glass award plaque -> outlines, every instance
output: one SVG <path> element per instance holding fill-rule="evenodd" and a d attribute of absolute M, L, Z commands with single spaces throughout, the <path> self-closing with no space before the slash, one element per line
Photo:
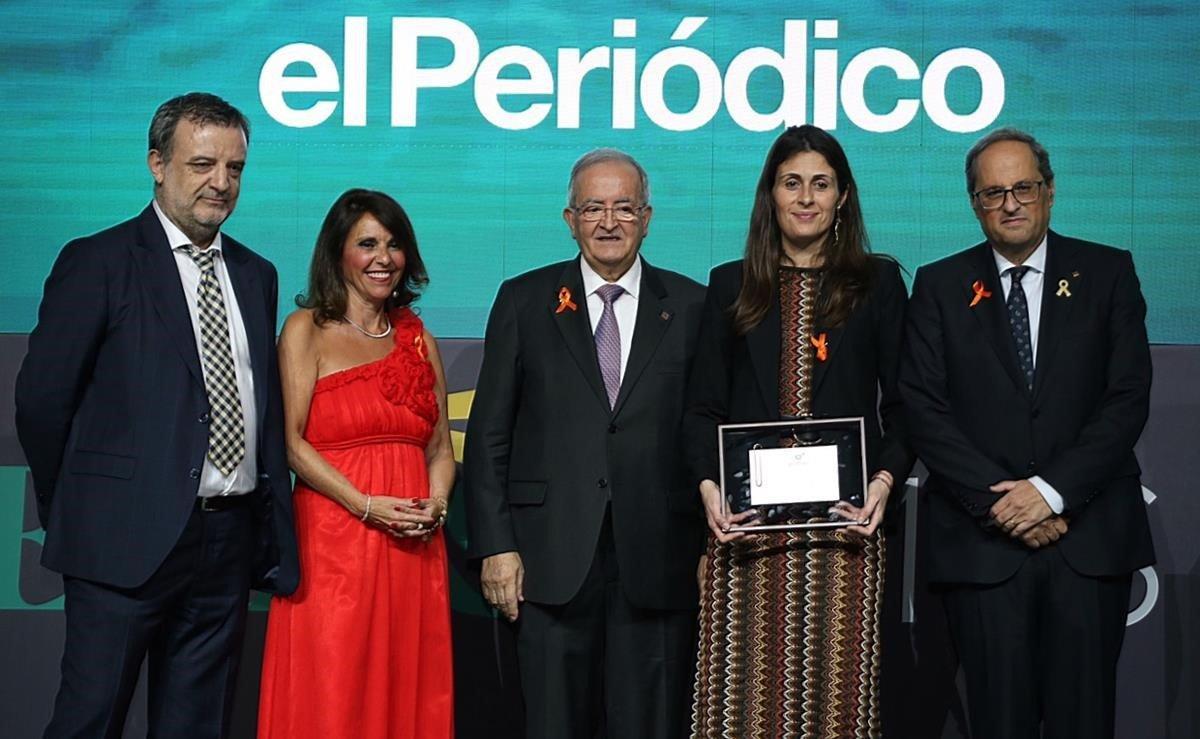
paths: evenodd
<path fill-rule="evenodd" d="M 717 428 L 723 511 L 727 516 L 753 510 L 757 514 L 732 527 L 731 531 L 755 532 L 800 529 L 842 527 L 861 523 L 830 514 L 829 509 L 840 500 L 857 507 L 863 506 L 867 487 L 865 426 L 863 417 L 818 419 L 808 418 L 748 424 L 721 424 Z"/>

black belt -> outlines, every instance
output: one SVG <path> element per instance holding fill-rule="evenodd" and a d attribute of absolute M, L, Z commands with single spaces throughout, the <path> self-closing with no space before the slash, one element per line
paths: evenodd
<path fill-rule="evenodd" d="M 247 503 L 251 494 L 239 494 L 237 495 L 216 496 L 208 497 L 198 497 L 196 503 L 196 510 L 203 512 L 216 512 L 228 510 L 238 507 Z"/>

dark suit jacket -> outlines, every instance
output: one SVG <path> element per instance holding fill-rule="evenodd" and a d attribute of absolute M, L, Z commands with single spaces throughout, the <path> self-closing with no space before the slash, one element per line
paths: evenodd
<path fill-rule="evenodd" d="M 716 267 L 711 273 L 699 342 L 690 378 L 684 428 L 693 492 L 703 478 L 720 483 L 716 426 L 720 423 L 752 423 L 779 419 L 779 373 L 782 333 L 779 301 L 775 299 L 763 320 L 743 337 L 735 334 L 729 310 L 741 289 L 743 266 L 741 260 Z M 828 359 L 814 365 L 812 414 L 816 417 L 863 416 L 866 420 L 868 474 L 883 468 L 893 475 L 896 487 L 902 486 L 914 462 L 904 438 L 904 426 L 896 384 L 906 299 L 905 287 L 897 263 L 878 257 L 872 259 L 875 275 L 869 294 L 841 327 L 816 326 L 827 335 Z"/>
<path fill-rule="evenodd" d="M 1031 550 L 988 524 L 987 511 L 998 498 L 987 487 L 1001 480 L 1041 476 L 1063 496 L 1070 530 L 1056 545 L 1071 567 L 1083 575 L 1104 576 L 1130 572 L 1153 562 L 1153 551 L 1133 448 L 1147 419 L 1151 366 L 1144 320 L 1145 306 L 1129 252 L 1069 238 L 1049 232 L 1033 391 L 1028 392 L 1018 366 L 1001 284 L 989 244 L 984 243 L 919 269 L 909 307 L 906 353 L 901 375 L 901 392 L 906 403 L 914 446 L 929 469 L 929 520 L 923 525 L 930 538 L 930 575 L 935 582 L 998 583 L 1014 573 Z M 976 280 L 992 294 L 971 308 Z"/>
<path fill-rule="evenodd" d="M 195 505 L 200 471 L 207 452 L 210 409 L 194 335 L 176 262 L 153 208 L 148 206 L 138 217 L 64 246 L 47 280 L 39 314 L 16 385 L 17 431 L 32 473 L 41 521 L 46 530 L 42 564 L 63 574 L 123 587 L 136 587 L 147 580 L 175 545 Z M 260 486 L 254 494 L 261 534 L 254 575 L 257 587 L 286 594 L 296 588 L 298 573 L 274 336 L 278 278 L 271 264 L 226 235 L 222 237 L 225 262 L 246 329 L 252 363 L 258 430 L 257 458 Z"/>
<path fill-rule="evenodd" d="M 514 277 L 501 286 L 488 322 L 484 358 L 469 420 L 464 457 L 470 555 L 480 558 L 507 551 L 519 551 L 525 568 L 524 595 L 533 602 L 562 605 L 576 594 L 593 560 L 606 509 L 611 498 L 612 528 L 622 587 L 633 605 L 650 608 L 694 608 L 698 601 L 696 568 L 703 543 L 703 520 L 696 490 L 684 474 L 678 431 L 683 402 L 684 375 L 694 347 L 704 287 L 680 275 L 653 267 L 644 261 L 632 346 L 615 408 L 610 410 L 598 365 L 578 258 Z M 577 309 L 557 312 L 561 287 L 568 289 Z"/>

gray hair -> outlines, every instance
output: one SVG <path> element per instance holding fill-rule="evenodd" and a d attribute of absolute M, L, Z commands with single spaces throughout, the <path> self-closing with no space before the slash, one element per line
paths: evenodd
<path fill-rule="evenodd" d="M 248 119 L 236 108 L 216 95 L 200 92 L 192 92 L 170 99 L 159 106 L 152 119 L 148 134 L 148 150 L 157 150 L 164 161 L 170 161 L 173 145 L 173 136 L 180 120 L 187 120 L 198 126 L 215 125 L 226 127 L 240 127 L 248 145 L 250 137 L 250 127 Z"/>
<path fill-rule="evenodd" d="M 650 200 L 650 188 L 647 174 L 643 167 L 629 154 L 614 148 L 597 148 L 583 155 L 576 161 L 571 170 L 568 188 L 568 207 L 574 207 L 576 203 L 577 188 L 578 178 L 582 171 L 593 165 L 613 161 L 626 164 L 634 168 L 639 176 L 642 205 L 648 204 Z"/>
<path fill-rule="evenodd" d="M 1036 159 L 1039 172 L 1046 184 L 1053 183 L 1054 177 L 1048 152 L 1032 135 L 1013 127 L 1003 127 L 990 132 L 975 143 L 966 155 L 965 166 L 968 193 L 973 194 L 975 185 L 975 162 L 984 149 L 995 143 L 1006 141 L 1014 141 L 1026 144 L 1030 148 Z"/>

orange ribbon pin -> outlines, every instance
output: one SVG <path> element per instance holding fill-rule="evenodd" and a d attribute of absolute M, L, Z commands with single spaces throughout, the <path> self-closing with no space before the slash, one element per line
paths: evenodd
<path fill-rule="evenodd" d="M 982 281 L 976 280 L 972 285 L 974 296 L 969 305 L 969 307 L 974 307 L 983 299 L 992 297 L 992 291 L 986 290 Z"/>
<path fill-rule="evenodd" d="M 565 286 L 560 288 L 558 295 L 558 306 L 554 313 L 558 314 L 561 313 L 565 310 L 577 311 L 577 306 L 571 299 L 571 293 Z"/>
<path fill-rule="evenodd" d="M 816 350 L 816 356 L 819 361 L 823 362 L 828 359 L 827 334 L 823 332 L 818 335 L 811 336 L 810 341 L 812 345 Z"/>

